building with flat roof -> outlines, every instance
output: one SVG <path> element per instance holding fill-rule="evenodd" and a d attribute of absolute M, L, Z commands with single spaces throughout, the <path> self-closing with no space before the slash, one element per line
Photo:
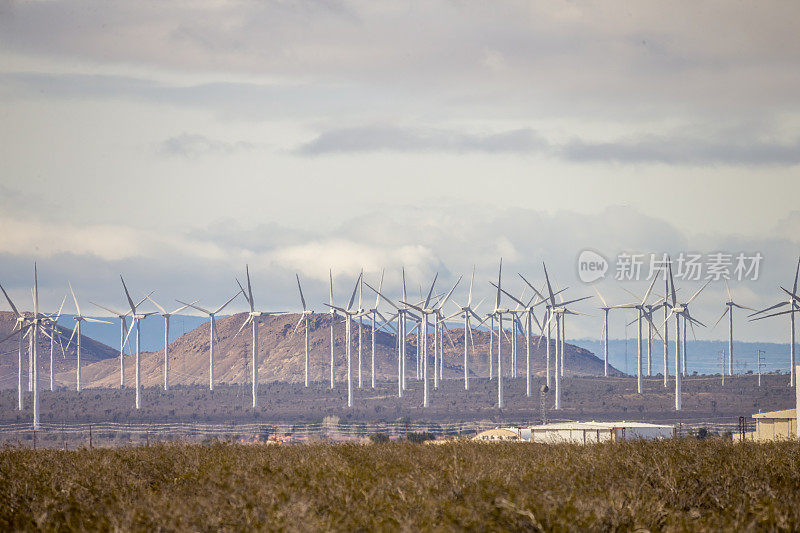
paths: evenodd
<path fill-rule="evenodd" d="M 639 439 L 650 440 L 675 437 L 675 425 L 661 425 L 637 422 L 593 422 L 565 422 L 534 426 L 522 430 L 521 435 L 532 442 L 541 443 L 578 443 L 582 444 L 611 441 L 619 441 Z"/>
<path fill-rule="evenodd" d="M 797 422 L 796 409 L 781 410 L 754 414 L 752 417 L 755 421 L 755 431 L 749 432 L 745 434 L 745 439 L 760 442 L 779 440 L 786 440 L 792 438 L 796 438 L 797 432 Z"/>

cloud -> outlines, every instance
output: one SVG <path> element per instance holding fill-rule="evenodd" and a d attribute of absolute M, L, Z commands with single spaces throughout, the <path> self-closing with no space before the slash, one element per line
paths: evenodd
<path fill-rule="evenodd" d="M 324 132 L 311 141 L 297 148 L 296 152 L 303 155 L 316 155 L 336 153 L 370 152 L 383 151 L 410 152 L 428 151 L 461 153 L 470 152 L 493 153 L 528 153 L 540 151 L 547 145 L 544 139 L 536 132 L 530 129 L 520 129 L 492 134 L 471 134 L 453 131 L 433 129 L 419 129 L 384 126 L 360 127 L 336 129 Z"/>
<path fill-rule="evenodd" d="M 254 148 L 254 144 L 242 141 L 232 142 L 228 142 L 209 138 L 203 135 L 183 133 L 177 136 L 171 137 L 159 143 L 158 148 L 159 153 L 169 156 L 180 156 L 189 158 L 212 154 L 221 155 L 228 155 L 238 151 L 250 150 Z"/>
<path fill-rule="evenodd" d="M 793 166 L 800 163 L 800 143 L 767 142 L 753 137 L 729 139 L 723 134 L 706 137 L 688 136 L 675 133 L 664 135 L 644 134 L 637 138 L 601 142 L 576 138 L 564 143 L 550 142 L 536 131 L 526 128 L 479 134 L 450 130 L 384 126 L 365 126 L 324 131 L 312 140 L 296 148 L 294 153 L 307 156 L 335 154 L 381 152 L 421 152 L 507 154 L 528 155 L 541 154 L 564 161 L 578 163 L 606 162 L 624 164 L 662 164 L 684 166 L 726 165 L 733 166 Z"/>
<path fill-rule="evenodd" d="M 755 140 L 751 142 L 735 141 L 727 142 L 723 139 L 707 139 L 648 135 L 638 140 L 594 143 L 576 139 L 562 146 L 558 151 L 559 156 L 568 161 L 585 163 L 598 162 L 611 162 L 624 164 L 657 163 L 671 165 L 688 165 L 703 166 L 707 165 L 756 166 L 793 166 L 800 163 L 800 142 L 785 144 L 780 142 L 768 143 Z"/>

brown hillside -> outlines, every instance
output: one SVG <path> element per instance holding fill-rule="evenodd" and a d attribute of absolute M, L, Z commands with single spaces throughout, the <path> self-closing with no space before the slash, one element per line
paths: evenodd
<path fill-rule="evenodd" d="M 298 382 L 304 379 L 304 341 L 302 327 L 292 336 L 292 331 L 299 317 L 296 313 L 272 317 L 261 317 L 259 324 L 259 382 Z M 215 345 L 215 383 L 247 383 L 250 379 L 251 330 L 249 326 L 236 337 L 237 332 L 246 317 L 245 313 L 217 319 L 219 340 Z M 171 384 L 208 384 L 209 325 L 205 324 L 170 343 Z M 330 338 L 329 333 L 330 315 L 312 315 L 309 328 L 310 376 L 311 381 L 327 381 L 329 377 Z M 380 331 L 376 336 L 376 373 L 378 381 L 396 380 L 397 364 L 395 336 Z M 116 387 L 119 382 L 119 366 L 117 358 L 88 364 L 82 372 L 87 386 Z M 602 361 L 586 350 L 568 344 L 566 370 L 571 375 L 598 375 L 602 373 Z M 451 329 L 452 344 L 445 338 L 445 378 L 459 378 L 463 376 L 463 329 Z M 163 378 L 163 352 L 146 352 L 141 355 L 142 382 L 145 387 L 161 385 Z M 489 333 L 473 331 L 475 350 L 470 353 L 471 375 L 488 376 L 487 360 Z M 335 327 L 335 371 L 337 382 L 346 378 L 345 329 L 343 320 L 338 317 Z M 362 379 L 366 385 L 370 379 L 371 336 L 366 319 L 362 334 Z M 534 353 L 532 366 L 534 374 L 545 375 L 545 348 L 543 343 Z M 416 336 L 409 336 L 407 372 L 410 377 L 415 370 Z M 126 383 L 134 384 L 134 356 L 126 356 Z M 525 368 L 524 337 L 519 336 L 518 368 L 521 376 Z M 357 381 L 357 329 L 353 327 L 353 379 Z M 508 373 L 510 344 L 503 339 L 504 373 Z M 59 381 L 75 380 L 71 374 L 58 375 Z M 538 337 L 534 337 L 531 342 L 534 347 Z M 428 344 L 432 350 L 432 333 Z"/>
<path fill-rule="evenodd" d="M 17 384 L 18 350 L 18 335 L 5 339 L 11 334 L 16 321 L 15 315 L 11 312 L 0 311 L 0 340 L 7 339 L 0 344 L 0 388 L 16 388 Z M 75 338 L 68 352 L 64 355 L 58 342 L 54 346 L 54 369 L 57 375 L 62 374 L 56 381 L 62 385 L 75 385 L 75 372 L 77 355 Z M 82 343 L 81 355 L 83 365 L 87 366 L 92 363 L 118 356 L 118 351 L 85 335 L 81 335 Z M 50 338 L 39 334 L 37 351 L 40 358 L 40 384 L 49 386 L 50 358 Z M 23 382 L 28 384 L 28 361 L 29 341 L 25 339 L 23 345 Z M 63 344 L 65 349 L 72 330 L 59 326 Z"/>

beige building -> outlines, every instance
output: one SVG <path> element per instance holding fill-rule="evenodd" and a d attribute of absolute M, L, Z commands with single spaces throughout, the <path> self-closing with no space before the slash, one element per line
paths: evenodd
<path fill-rule="evenodd" d="M 522 438 L 537 443 L 562 443 L 566 442 L 583 444 L 609 441 L 638 440 L 650 440 L 672 438 L 675 434 L 675 428 L 671 425 L 661 425 L 645 423 L 624 422 L 568 422 L 534 426 L 522 430 Z"/>
<path fill-rule="evenodd" d="M 788 409 L 783 410 L 753 414 L 756 425 L 755 431 L 746 434 L 746 440 L 762 441 L 785 440 L 791 438 L 796 438 L 797 432 L 797 422 L 796 409 Z"/>

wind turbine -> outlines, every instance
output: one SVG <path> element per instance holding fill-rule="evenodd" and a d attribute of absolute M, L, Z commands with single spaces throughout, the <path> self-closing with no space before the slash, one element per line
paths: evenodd
<path fill-rule="evenodd" d="M 305 348 L 304 379 L 305 387 L 309 387 L 309 326 L 308 321 L 310 317 L 314 312 L 308 309 L 307 308 L 298 274 L 296 274 L 297 283 L 303 310 L 301 316 L 294 329 L 293 334 L 299 328 L 301 324 L 304 324 L 305 340 L 304 344 Z"/>
<path fill-rule="evenodd" d="M 24 335 L 23 330 L 27 329 L 28 318 L 18 310 L 1 284 L 0 289 L 3 293 L 16 318 L 16 321 L 11 333 L 4 341 L 12 336 L 19 331 L 18 344 L 18 410 L 22 411 L 24 407 L 24 395 L 22 374 L 23 362 L 23 343 Z"/>
<path fill-rule="evenodd" d="M 443 371 L 444 365 L 444 335 L 446 334 L 452 347 L 455 348 L 451 338 L 447 327 L 443 310 L 455 289 L 463 278 L 462 274 L 449 292 L 445 295 L 444 299 L 437 295 L 437 303 L 433 306 L 434 312 L 434 355 L 435 359 L 434 372 L 434 388 L 438 390 L 438 382 L 443 381 L 444 375 Z M 436 363 L 438 358 L 438 366 Z"/>
<path fill-rule="evenodd" d="M 68 350 L 72 340 L 77 332 L 77 338 L 76 342 L 77 352 L 76 381 L 76 388 L 77 392 L 81 392 L 82 388 L 81 383 L 81 323 L 84 321 L 92 323 L 100 323 L 111 324 L 111 322 L 82 316 L 75 293 L 70 283 L 68 283 L 71 295 L 72 295 L 76 310 L 76 315 L 73 317 L 75 321 L 75 325 L 67 345 L 67 350 Z"/>
<path fill-rule="evenodd" d="M 184 305 L 170 312 L 169 312 L 148 295 L 146 298 L 159 309 L 161 315 L 164 319 L 164 356 L 163 379 L 163 388 L 165 391 L 169 390 L 169 358 L 168 354 L 169 344 L 169 331 L 170 317 L 187 308 L 189 305 Z M 119 317 L 124 321 L 125 317 Z"/>
<path fill-rule="evenodd" d="M 223 304 L 213 311 L 208 310 L 193 304 L 177 300 L 180 303 L 186 306 L 191 307 L 209 316 L 210 351 L 209 352 L 209 390 L 214 391 L 214 342 L 215 338 L 218 338 L 216 326 L 216 315 L 220 312 L 238 296 L 241 292 L 241 286 L 239 291 Z"/>
<path fill-rule="evenodd" d="M 136 340 L 135 344 L 136 348 L 135 359 L 135 409 L 141 409 L 141 363 L 140 322 L 144 319 L 156 312 L 151 312 L 143 313 L 137 312 L 137 308 L 143 303 L 144 299 L 135 305 L 121 274 L 120 277 L 133 321 L 126 337 L 130 335 L 131 330 L 135 327 L 136 331 Z"/>
<path fill-rule="evenodd" d="M 21 339 L 27 329 L 27 334 L 31 335 L 32 343 L 31 353 L 33 384 L 32 388 L 33 396 L 33 429 L 36 430 L 40 428 L 40 411 L 38 371 L 39 367 L 38 360 L 38 337 L 39 329 L 45 336 L 50 337 L 45 329 L 44 324 L 50 321 L 49 317 L 39 312 L 38 273 L 36 263 L 34 263 L 34 276 L 33 299 L 34 311 L 32 316 L 26 320 L 27 324 L 21 326 L 19 333 Z M 21 397 L 22 392 L 21 371 L 21 359 L 20 357 L 19 374 L 19 392 Z M 9 303 L 17 316 L 21 316 L 13 305 L 10 299 L 3 288 L 3 291 Z M 18 320 L 17 324 L 24 324 Z M 20 399 L 20 410 L 22 404 Z"/>
<path fill-rule="evenodd" d="M 615 309 L 635 309 L 637 312 L 637 355 L 637 393 L 642 394 L 642 318 L 646 319 L 648 323 L 652 326 L 652 321 L 651 314 L 648 314 L 647 301 L 657 278 L 655 275 L 642 300 L 638 302 L 638 296 L 631 292 L 626 290 L 637 299 L 631 303 L 614 306 Z"/>
<path fill-rule="evenodd" d="M 124 388 L 124 348 L 128 335 L 125 334 L 128 329 L 127 324 L 127 316 L 131 313 L 131 309 L 124 313 L 101 305 L 94 302 L 90 301 L 91 304 L 97 307 L 113 314 L 120 320 L 120 353 L 119 357 L 120 361 L 120 388 Z"/>
<path fill-rule="evenodd" d="M 775 316 L 785 315 L 788 314 L 790 319 L 790 351 L 789 355 L 790 363 L 790 381 L 789 386 L 793 388 L 796 384 L 795 366 L 796 362 L 795 353 L 795 312 L 799 311 L 796 298 L 798 287 L 798 275 L 800 275 L 800 259 L 799 257 L 793 287 L 791 293 L 782 287 L 780 288 L 789 295 L 790 299 L 771 306 L 750 315 L 752 317 L 774 310 L 786 305 L 790 306 L 789 310 L 778 312 L 752 319 L 753 321 Z"/>
<path fill-rule="evenodd" d="M 535 321 L 537 326 L 542 330 L 542 325 L 539 321 L 534 312 L 534 308 L 543 303 L 546 303 L 546 299 L 522 274 L 518 273 L 519 276 L 535 294 L 525 304 L 522 300 L 523 296 L 519 299 L 502 289 L 503 293 L 522 306 L 522 312 L 525 316 L 525 324 L 524 333 L 526 340 L 526 396 L 532 397 L 531 367 L 531 360 L 530 339 L 532 328 L 532 321 Z"/>
<path fill-rule="evenodd" d="M 582 314 L 568 309 L 566 305 L 590 298 L 590 296 L 575 299 L 568 301 L 563 301 L 563 297 L 559 298 L 562 300 L 557 304 L 555 298 L 557 294 L 562 292 L 567 289 L 562 289 L 555 293 L 552 288 L 549 278 L 545 263 L 543 261 L 543 267 L 548 294 L 546 296 L 548 299 L 548 317 L 546 322 L 542 324 L 542 334 L 540 334 L 540 341 L 546 327 L 548 330 L 547 342 L 549 348 L 550 334 L 549 328 L 551 321 L 555 318 L 556 333 L 555 352 L 556 367 L 554 372 L 555 380 L 555 410 L 561 410 L 561 376 L 560 367 L 562 360 L 559 353 L 564 351 L 565 347 L 564 336 L 564 331 L 561 325 L 563 321 L 563 317 L 568 314 Z"/>
<path fill-rule="evenodd" d="M 371 342 L 371 388 L 374 389 L 376 384 L 375 378 L 376 374 L 375 369 L 376 343 L 376 324 L 378 316 L 386 323 L 390 323 L 390 320 L 383 316 L 379 310 L 379 307 L 382 295 L 381 293 L 384 276 L 383 270 L 379 281 L 379 286 L 377 290 L 373 289 L 366 281 L 364 284 L 376 293 L 376 301 L 374 307 L 366 311 L 370 316 L 372 333 Z M 398 390 L 402 398 L 402 382 Z M 398 373 L 399 382 L 403 381 Z M 402 368 L 402 362 L 398 368 Z"/>
<path fill-rule="evenodd" d="M 429 392 L 428 373 L 427 346 L 427 337 L 429 325 L 429 315 L 435 314 L 436 310 L 430 307 L 431 298 L 435 284 L 438 278 L 438 273 L 436 273 L 426 298 L 419 306 L 411 304 L 406 301 L 399 302 L 416 310 L 421 314 L 421 319 L 420 326 L 425 329 L 419 329 L 418 332 L 421 336 L 421 340 L 417 347 L 418 354 L 421 353 L 422 363 L 423 395 L 423 407 L 429 407 Z M 420 342 L 422 349 L 420 353 Z"/>
<path fill-rule="evenodd" d="M 712 328 L 716 327 L 719 323 L 727 314 L 729 319 L 729 336 L 728 365 L 728 375 L 733 376 L 733 357 L 734 353 L 733 346 L 733 307 L 750 310 L 755 312 L 756 310 L 746 306 L 743 306 L 734 302 L 730 288 L 726 279 L 725 281 L 726 289 L 728 295 L 728 299 L 725 304 L 725 309 Z"/>
<path fill-rule="evenodd" d="M 608 305 L 599 290 L 595 287 L 594 289 L 602 303 L 600 309 L 604 312 L 603 327 L 604 357 L 604 377 L 608 377 L 609 344 L 608 329 L 608 319 L 609 313 L 614 307 Z"/>
<path fill-rule="evenodd" d="M 410 307 L 401 303 L 402 307 L 396 304 L 388 297 L 379 290 L 377 290 L 367 282 L 364 284 L 385 301 L 395 308 L 396 312 L 389 320 L 383 319 L 388 324 L 393 318 L 397 318 L 398 325 L 396 333 L 397 340 L 398 362 L 398 397 L 402 399 L 405 388 L 405 369 L 406 347 L 406 327 L 405 320 L 407 315 L 412 317 L 412 319 L 419 319 L 414 314 L 410 312 Z M 402 274 L 403 286 L 403 300 L 406 300 L 405 277 L 403 268 Z M 378 313 L 381 318 L 384 317 Z"/>
<path fill-rule="evenodd" d="M 665 325 L 671 316 L 675 316 L 676 322 L 676 334 L 675 345 L 676 349 L 675 366 L 676 373 L 675 388 L 675 410 L 678 411 L 682 410 L 681 384 L 683 372 L 685 371 L 686 347 L 686 329 L 694 323 L 704 326 L 703 324 L 695 319 L 690 315 L 688 306 L 700 293 L 709 283 L 702 285 L 686 303 L 680 303 L 677 299 L 676 290 L 671 264 L 669 260 L 668 267 L 670 282 L 670 294 L 668 295 L 671 299 L 670 307 L 670 311 L 665 320 Z M 683 341 L 683 350 L 681 347 L 681 317 L 684 321 Z"/>
<path fill-rule="evenodd" d="M 329 303 L 331 308 L 339 311 L 345 315 L 346 319 L 346 349 L 347 371 L 347 378 L 348 396 L 347 403 L 348 407 L 353 407 L 353 399 L 352 376 L 351 351 L 352 338 L 351 340 L 352 321 L 354 316 L 358 315 L 359 310 L 351 310 L 364 273 L 360 273 L 358 277 L 352 294 L 348 304 L 347 308 L 337 307 Z"/>
<path fill-rule="evenodd" d="M 444 319 L 445 321 L 458 316 L 463 316 L 464 320 L 464 386 L 465 390 L 469 390 L 469 365 L 468 348 L 471 343 L 474 355 L 474 340 L 472 335 L 472 331 L 470 323 L 470 317 L 473 317 L 480 322 L 482 321 L 477 311 L 483 301 L 479 302 L 473 309 L 472 304 L 472 300 L 475 272 L 475 266 L 473 266 L 472 276 L 471 276 L 467 302 L 466 305 L 455 304 L 459 306 L 459 311 Z"/>
<path fill-rule="evenodd" d="M 281 314 L 281 312 L 264 312 L 255 310 L 254 299 L 251 282 L 249 274 L 249 265 L 246 265 L 247 290 L 244 289 L 238 279 L 236 281 L 250 308 L 247 318 L 237 332 L 236 336 L 250 323 L 252 327 L 251 375 L 251 384 L 252 406 L 254 410 L 258 405 L 258 369 L 259 365 L 258 356 L 258 324 L 261 316 Z M 230 303 L 230 299 L 223 307 Z M 237 294 L 231 300 L 239 295 Z M 215 324 L 213 328 L 215 332 Z"/>

